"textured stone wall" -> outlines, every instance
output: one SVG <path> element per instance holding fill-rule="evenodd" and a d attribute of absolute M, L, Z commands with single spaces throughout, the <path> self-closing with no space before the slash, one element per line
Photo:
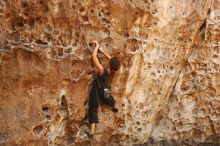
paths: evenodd
<path fill-rule="evenodd" d="M 220 4 L 220 0 L 95 0 L 0 0 L 0 118 L 0 145 L 12 146 L 16 145 L 21 146 L 68 145 L 81 146 L 92 145 L 96 146 L 110 145 L 216 145 L 220 145 Z M 86 117 L 86 103 L 95 69 L 91 59 L 91 53 L 94 47 L 93 40 L 97 40 L 106 52 L 114 56 L 118 56 L 122 63 L 120 70 L 112 80 L 112 91 L 120 109 L 119 113 L 114 114 L 104 105 L 99 110 L 100 122 L 96 129 L 99 134 L 95 135 L 92 141 L 86 136 L 84 131 L 89 129 Z M 98 56 L 105 67 L 108 62 L 104 55 Z"/>

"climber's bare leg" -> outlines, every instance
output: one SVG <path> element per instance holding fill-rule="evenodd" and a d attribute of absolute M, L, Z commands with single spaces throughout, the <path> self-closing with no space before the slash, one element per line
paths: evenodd
<path fill-rule="evenodd" d="M 113 107 L 113 108 L 117 108 L 118 109 L 118 107 L 116 105 L 116 103 Z"/>
<path fill-rule="evenodd" d="M 95 131 L 95 123 L 92 123 L 90 126 L 90 134 L 93 135 Z"/>

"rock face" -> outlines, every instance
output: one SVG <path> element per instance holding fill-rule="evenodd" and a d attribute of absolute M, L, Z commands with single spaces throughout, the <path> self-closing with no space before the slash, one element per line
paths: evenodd
<path fill-rule="evenodd" d="M 0 118 L 0 145 L 7 146 L 17 145 L 22 146 L 71 145 L 78 146 L 93 145 L 97 146 L 108 145 L 169 145 L 220 145 L 220 0 L 106 0 L 77 0 L 0 0 Z M 112 80 L 112 92 L 120 109 L 119 113 L 114 114 L 105 106 L 99 109 L 100 122 L 96 130 L 99 134 L 95 135 L 92 141 L 86 136 L 85 131 L 90 128 L 86 120 L 86 114 L 87 108 L 86 103 L 95 69 L 91 59 L 91 52 L 94 47 L 93 40 L 98 40 L 105 51 L 120 58 L 122 64 L 119 71 Z M 104 56 L 98 55 L 105 66 L 108 61 Z"/>

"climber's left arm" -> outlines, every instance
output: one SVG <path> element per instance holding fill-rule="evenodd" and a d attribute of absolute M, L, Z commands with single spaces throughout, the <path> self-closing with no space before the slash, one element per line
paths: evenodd
<path fill-rule="evenodd" d="M 99 51 L 103 53 L 108 59 L 111 59 L 111 56 L 104 51 L 102 47 L 99 47 Z"/>

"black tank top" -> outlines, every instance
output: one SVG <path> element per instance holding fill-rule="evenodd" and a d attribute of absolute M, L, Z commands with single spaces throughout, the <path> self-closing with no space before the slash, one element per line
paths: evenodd
<path fill-rule="evenodd" d="M 104 88 L 108 88 L 110 90 L 111 89 L 110 80 L 110 76 L 107 70 L 108 69 L 104 69 L 104 71 L 102 75 L 100 77 L 99 74 L 97 79 L 98 81 L 98 85 L 99 89 L 103 90 Z"/>

